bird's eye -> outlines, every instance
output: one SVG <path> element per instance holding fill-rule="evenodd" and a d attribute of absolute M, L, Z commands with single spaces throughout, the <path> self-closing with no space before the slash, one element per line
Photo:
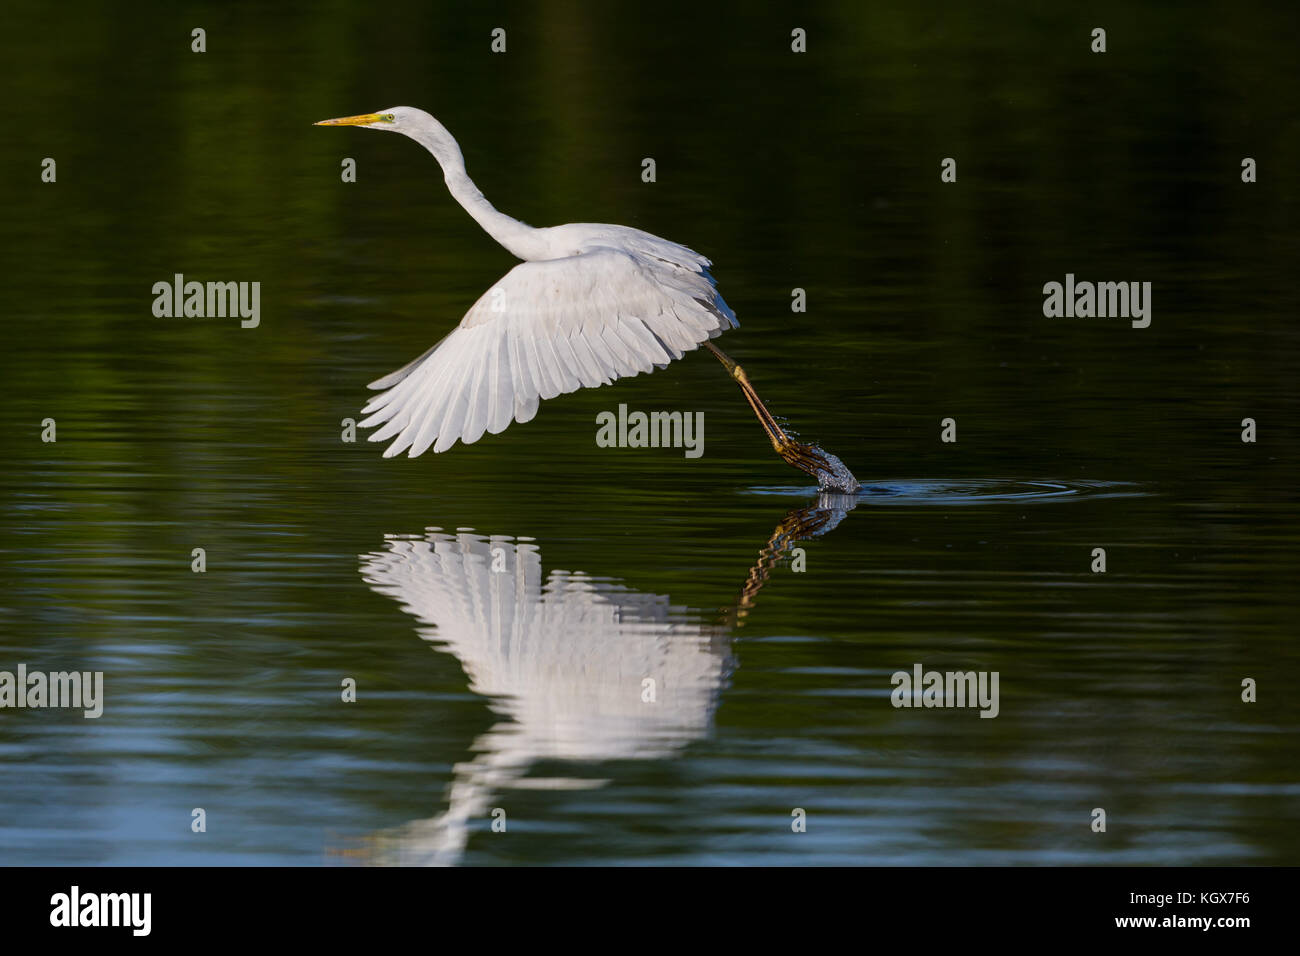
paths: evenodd
<path fill-rule="evenodd" d="M 382 118 L 385 121 L 391 123 L 395 122 L 395 118 L 394 114 L 384 114 Z"/>

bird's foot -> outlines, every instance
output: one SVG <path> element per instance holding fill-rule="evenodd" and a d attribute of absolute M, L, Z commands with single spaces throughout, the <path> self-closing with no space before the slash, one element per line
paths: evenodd
<path fill-rule="evenodd" d="M 816 446 L 795 442 L 787 437 L 784 441 L 776 442 L 776 451 L 787 463 L 817 479 L 820 490 L 852 494 L 860 490 L 860 484 L 839 458 Z"/>

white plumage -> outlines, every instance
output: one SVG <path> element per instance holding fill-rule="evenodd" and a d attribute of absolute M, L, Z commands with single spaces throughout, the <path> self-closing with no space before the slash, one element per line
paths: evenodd
<path fill-rule="evenodd" d="M 540 400 L 659 368 L 738 323 L 706 272 L 708 261 L 686 248 L 636 230 L 610 226 L 571 225 L 556 230 L 588 230 L 592 238 L 571 256 L 520 263 L 479 299 L 452 333 L 410 365 L 369 385 L 384 390 L 363 409 L 362 427 L 384 426 L 369 436 L 373 442 L 396 438 L 384 453 L 387 458 L 405 451 L 414 458 L 428 449 L 444 452 L 458 440 L 470 445 L 487 432 L 498 434 L 513 421 L 528 422 L 536 413 Z M 595 244 L 623 239 L 617 246 Z"/>

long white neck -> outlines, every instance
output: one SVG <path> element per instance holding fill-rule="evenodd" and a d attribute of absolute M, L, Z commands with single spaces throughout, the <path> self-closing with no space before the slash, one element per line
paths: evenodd
<path fill-rule="evenodd" d="M 438 122 L 430 117 L 431 123 L 428 127 L 412 131 L 408 134 L 427 149 L 439 163 L 443 171 L 446 184 L 451 194 L 485 231 L 516 257 L 525 260 L 549 259 L 549 247 L 540 230 L 496 210 L 468 176 L 461 151 L 453 136 Z"/>

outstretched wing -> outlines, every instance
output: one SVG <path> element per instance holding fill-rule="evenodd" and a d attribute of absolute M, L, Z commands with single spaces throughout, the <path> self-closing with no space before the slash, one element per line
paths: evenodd
<path fill-rule="evenodd" d="M 471 308 L 457 328 L 426 353 L 402 369 L 371 383 L 370 388 L 385 389 L 363 409 L 362 427 L 384 426 L 369 436 L 371 442 L 396 438 L 383 454 L 387 458 L 405 451 L 414 458 L 428 449 L 444 452 L 458 440 L 470 445 L 486 431 L 499 434 L 513 420 L 526 423 L 535 415 L 540 400 L 659 368 L 738 323 L 707 274 L 650 255 L 600 247 L 566 258 L 524 262 L 510 271 Z"/>

